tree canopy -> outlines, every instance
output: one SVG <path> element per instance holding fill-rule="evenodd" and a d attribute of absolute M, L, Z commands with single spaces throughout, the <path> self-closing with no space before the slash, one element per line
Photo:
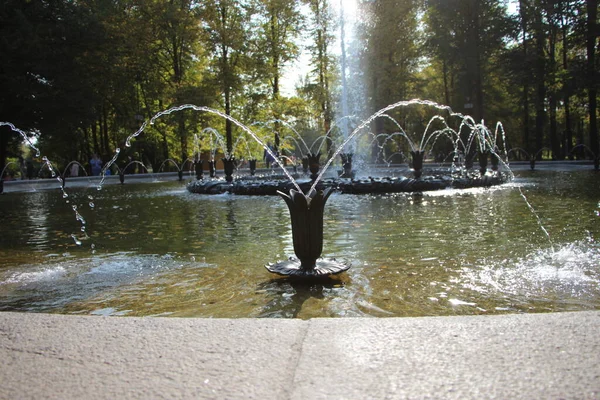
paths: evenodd
<path fill-rule="evenodd" d="M 294 144 L 279 139 L 288 128 L 316 138 L 335 127 L 334 119 L 341 117 L 341 76 L 347 76 L 351 111 L 363 119 L 383 107 L 403 99 L 420 98 L 433 100 L 480 120 L 503 122 L 509 145 L 535 155 L 547 147 L 553 159 L 600 156 L 597 131 L 598 63 L 599 37 L 596 0 L 358 0 L 359 14 L 348 49 L 347 70 L 340 71 L 338 4 L 335 0 L 217 0 L 209 2 L 194 0 L 4 0 L 0 6 L 0 121 L 9 121 L 22 129 L 42 133 L 37 141 L 43 153 L 58 163 L 88 160 L 94 152 L 107 160 L 144 121 L 167 108 L 190 104 L 212 108 L 250 125 L 265 142 L 275 140 L 276 145 L 293 152 Z M 244 133 L 228 120 L 213 114 L 188 110 L 163 117 L 137 137 L 124 153 L 155 168 L 168 158 L 183 162 L 209 147 L 218 131 L 222 136 L 223 152 L 245 158 L 261 156 L 258 146 L 235 146 Z M 281 80 L 303 51 L 309 53 L 310 67 L 292 95 L 281 93 Z M 8 158 L 20 155 L 20 137 L 5 127 L 0 127 L 0 168 Z M 394 129 L 381 120 L 374 129 L 381 133 Z M 201 133 L 209 126 L 215 130 L 210 135 Z"/>

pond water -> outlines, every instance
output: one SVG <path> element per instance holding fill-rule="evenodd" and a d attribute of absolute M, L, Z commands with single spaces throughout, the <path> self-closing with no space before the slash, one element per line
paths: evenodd
<path fill-rule="evenodd" d="M 329 280 L 308 283 L 296 282 L 270 274 L 263 265 L 294 256 L 288 210 L 281 198 L 190 194 L 180 182 L 154 182 L 106 186 L 100 192 L 95 186 L 68 189 L 68 205 L 59 189 L 6 193 L 0 197 L 2 221 L 0 232 L 0 310 L 76 314 L 199 317 L 299 317 L 386 317 L 562 311 L 600 309 L 600 176 L 596 171 L 518 171 L 512 183 L 488 189 L 388 195 L 332 195 L 325 208 L 325 239 L 323 256 L 347 260 L 353 265 L 349 271 Z M 76 204 L 85 221 L 86 239 L 79 247 L 70 235 L 82 235 L 80 222 L 76 221 L 71 206 Z"/>

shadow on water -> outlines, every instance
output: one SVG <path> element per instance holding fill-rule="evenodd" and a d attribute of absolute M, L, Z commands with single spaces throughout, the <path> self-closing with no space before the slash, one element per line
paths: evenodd
<path fill-rule="evenodd" d="M 258 317 L 291 318 L 300 318 L 307 319 L 312 317 L 312 315 L 306 315 L 303 311 L 305 303 L 312 302 L 322 302 L 326 297 L 325 291 L 342 288 L 351 282 L 349 278 L 345 273 L 340 275 L 326 276 L 308 280 L 296 277 L 284 277 L 271 279 L 258 285 L 257 291 L 268 293 L 272 299 L 264 306 Z"/>

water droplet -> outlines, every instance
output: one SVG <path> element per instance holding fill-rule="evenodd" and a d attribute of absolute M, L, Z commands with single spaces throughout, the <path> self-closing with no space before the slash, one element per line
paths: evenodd
<path fill-rule="evenodd" d="M 90 208 L 94 208 L 95 206 L 93 202 L 90 202 L 89 204 Z"/>
<path fill-rule="evenodd" d="M 66 199 L 67 197 L 68 199 L 68 194 L 65 192 L 64 191 L 62 197 Z"/>

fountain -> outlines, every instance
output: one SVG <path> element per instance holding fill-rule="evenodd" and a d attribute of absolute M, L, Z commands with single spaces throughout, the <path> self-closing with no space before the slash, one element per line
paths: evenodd
<path fill-rule="evenodd" d="M 340 153 L 340 157 L 342 161 L 342 166 L 343 170 L 339 174 L 341 178 L 348 178 L 352 179 L 355 177 L 355 173 L 352 168 L 352 163 L 353 153 Z"/>
<path fill-rule="evenodd" d="M 319 289 L 329 293 L 324 298 L 334 310 L 332 315 L 407 315 L 401 304 L 416 294 L 428 303 L 420 306 L 417 315 L 439 315 L 460 312 L 509 312 L 538 306 L 526 300 L 519 291 L 524 279 L 529 291 L 540 294 L 536 279 L 553 282 L 552 271 L 562 275 L 557 283 L 561 293 L 588 293 L 582 307 L 597 304 L 598 266 L 600 252 L 593 237 L 599 233 L 595 224 L 580 224 L 589 239 L 567 221 L 577 216 L 564 214 L 549 221 L 535 213 L 536 201 L 557 202 L 552 190 L 543 196 L 533 192 L 533 207 L 523 193 L 534 191 L 521 183 L 497 184 L 512 181 L 502 157 L 497 157 L 500 171 L 494 170 L 494 157 L 490 159 L 494 173 L 447 169 L 440 174 L 423 160 L 429 147 L 415 147 L 412 164 L 414 177 L 327 178 L 324 174 L 334 158 L 342 153 L 346 141 L 322 166 L 318 154 L 311 154 L 311 180 L 295 180 L 292 176 L 269 183 L 259 180 L 284 199 L 290 218 L 287 223 L 278 202 L 265 197 L 213 196 L 209 207 L 198 207 L 193 195 L 174 194 L 172 185 L 152 195 L 137 195 L 135 216 L 153 243 L 139 245 L 140 229 L 131 224 L 130 198 L 107 186 L 85 202 L 95 203 L 95 209 L 113 209 L 105 217 L 98 211 L 93 219 L 111 221 L 111 229 L 102 236 L 84 237 L 78 243 L 94 240 L 92 255 L 80 254 L 57 264 L 31 260 L 35 267 L 10 267 L 1 274 L 0 309 L 19 309 L 12 290 L 26 290 L 30 283 L 43 292 L 46 279 L 62 282 L 46 293 L 51 300 L 29 308 L 43 310 L 59 307 L 62 313 L 86 310 L 108 314 L 123 312 L 144 315 L 175 311 L 174 315 L 189 315 L 183 306 L 165 305 L 168 298 L 183 298 L 186 287 L 220 286 L 220 291 L 211 298 L 211 289 L 197 297 L 204 315 L 280 315 L 297 314 L 304 305 L 286 302 L 295 291 L 277 279 L 245 290 L 239 287 L 265 278 L 253 269 L 265 256 L 279 259 L 293 248 L 296 258 L 267 264 L 268 271 L 292 277 L 314 278 L 332 275 L 337 279 Z M 568 189 L 568 193 L 591 192 L 578 201 L 586 203 L 569 209 L 590 209 L 590 200 L 599 198 L 593 176 L 586 176 L 579 189 Z M 90 289 L 90 302 L 72 295 L 71 288 L 97 276 L 100 293 Z M 211 306 L 231 301 L 239 297 L 238 303 L 259 304 L 257 311 L 234 313 Z M 148 308 L 128 302 L 138 289 L 142 300 L 150 290 L 158 293 L 157 303 Z M 251 194 L 254 182 L 238 180 L 226 184 L 233 188 L 230 193 Z M 44 195 L 44 201 L 35 200 L 35 204 L 51 203 L 35 213 L 61 209 L 52 198 Z M 518 238 L 524 234 L 526 244 L 541 231 L 545 232 L 537 242 L 538 250 L 521 245 Z M 45 236 L 43 247 L 66 247 L 60 237 Z M 142 279 L 128 295 L 121 292 L 121 284 Z M 551 182 L 569 185 L 571 181 L 552 178 L 538 185 L 542 191 Z M 132 243 L 142 249 L 142 254 L 130 256 L 124 254 Z M 407 194 L 378 196 L 348 196 L 352 193 L 403 193 Z M 76 186 L 66 199 L 74 206 L 79 197 Z M 121 293 L 102 300 L 96 299 L 103 291 Z M 435 270 L 435 278 L 419 281 L 417 277 Z M 486 158 L 500 152 L 488 142 Z M 259 300 L 266 292 L 268 299 L 275 297 L 277 305 Z M 523 211 L 539 224 L 525 224 Z M 56 251 L 81 253 L 81 243 L 74 248 Z M 115 247 L 116 252 L 105 255 L 99 249 Z M 168 196 L 172 205 L 165 210 L 163 197 Z M 183 107 L 212 112 L 207 108 L 187 105 Z M 22 209 L 13 206 L 15 215 L 26 215 Z M 190 182 L 184 192 L 192 192 L 196 182 Z M 147 273 L 159 286 L 144 281 Z M 549 235 L 567 229 L 562 238 Z M 87 278 L 79 272 L 92 266 Z M 548 297 L 542 304 L 558 304 Z M 290 173 L 278 162 L 284 176 Z M 17 231 L 27 233 L 29 224 Z M 476 227 L 494 227 L 490 232 Z M 600 215 L 600 203 L 594 215 Z M 515 272 L 506 269 L 507 262 Z M 13 223 L 9 213 L 7 224 Z M 160 214 L 151 214 L 156 207 Z M 576 260 L 576 267 L 567 260 Z M 187 240 L 184 232 L 192 233 Z M 324 214 L 325 204 L 331 204 Z"/>
<path fill-rule="evenodd" d="M 499 127 L 493 136 L 484 125 L 477 124 L 469 117 L 454 113 L 449 108 L 430 102 L 414 100 L 395 104 L 375 114 L 361 124 L 348 136 L 321 169 L 320 150 L 332 131 L 318 138 L 310 147 L 299 137 L 306 148 L 306 153 L 301 153 L 304 173 L 310 172 L 310 181 L 297 182 L 285 169 L 285 157 L 274 154 L 271 148 L 263 144 L 251 130 L 230 117 L 226 117 L 256 139 L 273 158 L 276 166 L 280 167 L 286 176 L 274 184 L 272 180 L 233 181 L 235 158 L 229 155 L 222 159 L 225 166 L 225 181 L 197 181 L 189 183 L 187 187 L 191 193 L 212 194 L 229 193 L 247 195 L 278 195 L 285 200 L 290 211 L 294 249 L 297 258 L 266 265 L 269 271 L 283 275 L 311 277 L 335 274 L 347 270 L 350 264 L 327 260 L 319 260 L 323 244 L 323 212 L 328 196 L 335 190 L 345 193 L 382 193 L 415 192 L 448 188 L 487 187 L 507 182 L 512 178 L 510 171 L 504 173 L 498 172 L 498 164 L 502 161 L 496 144 Z M 341 152 L 372 120 L 379 117 L 392 119 L 401 132 L 386 136 L 386 141 L 398 135 L 406 139 L 411 148 L 412 164 L 415 179 L 385 177 L 377 179 L 355 180 L 355 174 L 352 170 L 352 160 L 354 153 Z M 432 176 L 422 179 L 425 150 L 431 141 L 433 147 L 440 137 L 448 137 L 453 141 L 456 153 L 458 145 L 462 143 L 461 134 L 462 129 L 468 129 L 468 137 L 465 152 L 470 153 L 470 147 L 474 142 L 478 142 L 480 170 L 477 176 L 453 176 L 445 170 L 442 175 Z M 436 116 L 429 121 L 419 144 L 415 144 L 398 123 L 385 113 L 391 109 L 415 105 L 423 105 L 448 112 L 450 116 L 456 116 L 461 120 L 458 132 L 450 128 L 444 118 Z M 341 158 L 344 170 L 339 179 L 324 179 L 322 175 L 338 154 Z M 487 174 L 487 159 L 493 153 L 494 174 Z M 217 111 L 191 105 L 186 105 L 178 108 L 189 108 L 215 113 Z M 215 178 L 213 161 L 209 161 L 211 178 Z M 442 129 L 433 130 L 432 125 L 437 122 L 442 122 Z M 316 152 L 313 146 L 320 142 Z M 168 114 L 176 110 L 172 109 L 163 113 Z M 382 135 L 373 135 L 375 140 Z M 491 137 L 494 142 L 488 143 Z"/>
<path fill-rule="evenodd" d="M 281 192 L 277 193 L 285 200 L 290 212 L 294 251 L 298 259 L 290 258 L 289 260 L 267 265 L 266 268 L 271 272 L 279 274 L 300 277 L 315 277 L 332 275 L 340 273 L 350 268 L 350 264 L 338 262 L 334 259 L 324 259 L 320 258 L 323 246 L 323 216 L 325 204 L 332 192 L 332 188 L 328 188 L 323 191 L 312 191 L 306 195 L 293 189 L 288 194 Z"/>
<path fill-rule="evenodd" d="M 167 159 L 163 161 L 158 169 L 158 172 L 162 172 L 164 167 L 167 163 L 171 163 L 177 169 L 177 173 L 179 181 L 183 181 L 183 178 L 184 168 L 187 163 L 192 163 L 193 165 L 193 160 L 189 158 L 188 158 L 182 162 L 180 166 L 175 160 L 171 159 Z"/>

